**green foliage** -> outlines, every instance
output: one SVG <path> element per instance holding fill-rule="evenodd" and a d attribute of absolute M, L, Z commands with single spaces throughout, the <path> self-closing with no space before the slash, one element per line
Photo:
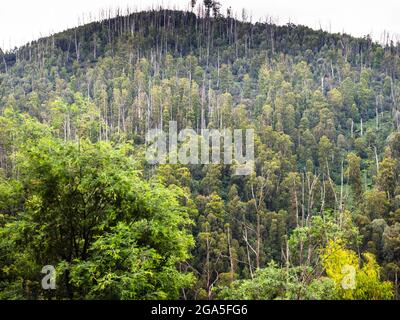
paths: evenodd
<path fill-rule="evenodd" d="M 279 299 L 389 298 L 389 286 L 380 281 L 381 277 L 396 283 L 400 269 L 398 246 L 400 215 L 400 117 L 398 108 L 400 85 L 399 45 L 393 43 L 385 47 L 364 38 L 313 30 L 303 26 L 248 22 L 244 11 L 243 21 L 235 20 L 231 11 L 225 18 L 217 1 L 206 1 L 200 14 L 167 10 L 138 12 L 85 25 L 39 40 L 8 53 L 0 53 L 0 257 L 0 297 L 7 299 L 73 298 L 78 299 L 212 299 L 217 297 Z M 168 132 L 170 121 L 177 121 L 178 129 L 191 128 L 200 134 L 202 129 L 255 129 L 255 169 L 250 176 L 234 176 L 234 166 L 218 164 L 206 165 L 167 164 L 158 166 L 149 165 L 143 158 L 148 129 L 158 128 Z M 347 296 L 338 286 L 336 275 L 329 276 L 321 263 L 321 251 L 333 241 L 341 241 L 343 254 L 328 266 L 333 272 L 354 255 L 346 247 L 365 255 L 366 262 L 359 268 L 362 287 Z M 48 263 L 58 269 L 57 291 L 41 290 L 41 268 Z"/>
<path fill-rule="evenodd" d="M 345 248 L 343 243 L 331 241 L 322 252 L 321 257 L 322 263 L 327 274 L 334 282 L 340 299 L 363 300 L 387 300 L 393 298 L 393 285 L 389 282 L 380 280 L 380 268 L 372 254 L 368 253 L 363 254 L 365 261 L 361 267 L 356 253 Z"/>
<path fill-rule="evenodd" d="M 290 299 L 303 300 L 333 300 L 337 298 L 337 292 L 334 283 L 331 279 L 322 277 L 314 280 L 308 285 L 300 281 L 301 268 L 292 268 L 288 269 L 282 268 L 272 262 L 266 268 L 258 270 L 253 279 L 247 280 L 241 280 L 233 282 L 230 287 L 223 288 L 220 292 L 220 296 L 225 299 L 238 300 L 286 300 Z"/>
<path fill-rule="evenodd" d="M 176 188 L 173 193 L 160 184 L 144 182 L 141 178 L 139 172 L 135 170 L 135 162 L 129 154 L 132 150 L 123 144 L 116 149 L 106 142 L 93 144 L 85 140 L 65 143 L 57 139 L 42 137 L 33 144 L 25 144 L 17 152 L 17 166 L 23 190 L 17 185 L 16 190 L 21 196 L 21 202 L 16 209 L 8 203 L 1 208 L 13 210 L 12 217 L 1 229 L 1 245 L 7 260 L 2 266 L 1 272 L 7 280 L 6 289 L 10 286 L 16 287 L 15 281 L 24 280 L 19 286 L 20 293 L 34 299 L 46 294 L 39 289 L 38 277 L 42 266 L 55 265 L 58 269 L 59 285 L 55 293 L 56 297 L 83 298 L 87 297 L 132 299 L 136 298 L 178 298 L 180 289 L 190 283 L 191 275 L 178 273 L 177 264 L 189 258 L 189 250 L 194 242 L 184 227 L 191 224 L 185 208 L 180 205 L 178 198 L 183 192 Z M 135 276 L 144 284 L 133 290 Z M 1 188 L 10 188 L 8 184 L 2 183 Z"/>
<path fill-rule="evenodd" d="M 184 274 L 179 272 L 176 267 L 176 263 L 180 262 L 184 253 L 160 251 L 151 247 L 143 246 L 140 241 L 141 235 L 139 230 L 143 228 L 144 221 L 128 224 L 120 222 L 106 234 L 98 237 L 91 247 L 89 260 L 75 260 L 70 264 L 61 262 L 58 266 L 61 273 L 70 270 L 71 284 L 85 294 L 82 298 L 93 299 L 175 299 L 179 297 L 181 288 L 190 286 L 193 281 L 192 274 Z"/>

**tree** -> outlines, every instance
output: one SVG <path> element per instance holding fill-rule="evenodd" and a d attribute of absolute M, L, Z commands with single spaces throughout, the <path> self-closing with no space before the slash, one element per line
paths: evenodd
<path fill-rule="evenodd" d="M 179 204 L 178 197 L 183 197 L 183 192 L 176 188 L 173 192 L 158 184 L 151 185 L 140 178 L 133 159 L 127 155 L 129 149 L 122 145 L 116 149 L 104 142 L 93 144 L 86 141 L 64 143 L 57 139 L 45 137 L 33 141 L 29 139 L 20 147 L 18 159 L 19 180 L 23 187 L 20 203 L 13 213 L 16 218 L 0 228 L 2 254 L 8 257 L 2 269 L 3 287 L 5 292 L 15 289 L 22 296 L 28 298 L 38 298 L 48 295 L 40 288 L 40 269 L 46 265 L 55 265 L 58 272 L 56 296 L 60 298 L 117 298 L 122 299 L 155 298 L 159 299 L 179 297 L 180 289 L 190 284 L 192 280 L 191 275 L 180 273 L 176 268 L 179 263 L 189 258 L 189 250 L 194 241 L 184 227 L 191 223 L 186 209 Z M 20 189 L 17 184 L 15 192 Z"/>
<path fill-rule="evenodd" d="M 345 248 L 343 243 L 331 241 L 323 251 L 321 255 L 322 264 L 328 277 L 334 281 L 340 299 L 361 300 L 388 300 L 393 298 L 393 286 L 389 281 L 380 281 L 380 268 L 372 254 L 368 253 L 363 254 L 365 261 L 361 267 L 356 253 Z"/>
<path fill-rule="evenodd" d="M 272 261 L 266 268 L 257 270 L 254 279 L 240 280 L 234 282 L 228 287 L 220 287 L 219 297 L 229 300 L 280 300 L 284 299 L 311 300 L 337 299 L 336 289 L 333 281 L 328 278 L 321 278 L 315 279 L 308 285 L 300 282 L 298 278 L 298 268 L 291 268 L 288 270 L 280 267 Z"/>
<path fill-rule="evenodd" d="M 354 199 L 357 201 L 361 201 L 362 197 L 362 188 L 361 175 L 360 166 L 361 160 L 356 154 L 352 153 L 351 153 L 347 155 L 347 159 L 348 165 L 347 174 L 349 181 L 349 183 L 352 188 L 354 195 Z"/>
<path fill-rule="evenodd" d="M 384 258 L 387 263 L 385 267 L 388 278 L 394 282 L 395 287 L 396 299 L 398 299 L 399 291 L 399 282 L 398 277 L 400 270 L 400 223 L 395 223 L 395 224 L 385 229 L 383 235 L 383 250 Z"/>
<path fill-rule="evenodd" d="M 204 211 L 200 210 L 203 214 L 199 220 L 200 231 L 198 235 L 198 249 L 200 253 L 199 259 L 203 259 L 200 263 L 202 270 L 200 280 L 205 291 L 200 297 L 206 299 L 212 299 L 214 294 L 213 290 L 224 277 L 228 270 L 229 261 L 227 258 L 229 255 L 229 240 L 225 231 L 226 214 L 223 201 L 215 192 L 206 199 Z"/>
<path fill-rule="evenodd" d="M 392 199 L 394 196 L 397 183 L 397 171 L 396 173 L 397 166 L 397 162 L 390 157 L 385 157 L 381 163 L 379 167 L 379 172 L 376 180 L 379 190 L 384 191 L 389 199 Z"/>
<path fill-rule="evenodd" d="M 384 217 L 388 211 L 389 202 L 386 195 L 384 191 L 380 191 L 376 190 L 365 191 L 363 198 L 364 199 L 363 206 L 364 212 L 371 220 Z"/>
<path fill-rule="evenodd" d="M 212 0 L 204 0 L 204 5 L 206 9 L 206 16 L 208 17 L 210 16 L 210 12 L 213 7 L 214 3 L 214 1 Z"/>
<path fill-rule="evenodd" d="M 226 299 L 233 300 L 263 300 L 288 299 L 298 291 L 302 289 L 301 284 L 296 281 L 296 273 L 292 271 L 288 274 L 284 269 L 280 268 L 273 262 L 266 268 L 258 270 L 253 279 L 247 280 L 240 280 L 232 283 L 230 287 L 222 289 L 220 296 Z"/>

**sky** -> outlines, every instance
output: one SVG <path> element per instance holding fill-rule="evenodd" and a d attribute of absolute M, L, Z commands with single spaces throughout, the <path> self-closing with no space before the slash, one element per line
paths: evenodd
<path fill-rule="evenodd" d="M 230 6 L 240 17 L 244 6 L 254 22 L 271 18 L 278 24 L 285 24 L 289 22 L 305 25 L 318 29 L 335 32 L 345 32 L 357 36 L 363 36 L 370 34 L 375 41 L 382 41 L 384 32 L 388 32 L 395 41 L 400 40 L 400 0 L 394 0 L 245 0 L 220 0 L 223 13 Z M 118 7 L 125 9 L 129 7 L 136 10 L 160 6 L 171 8 L 184 9 L 189 9 L 189 0 L 71 0 L 0 0 L 0 48 L 7 50 L 47 35 L 73 27 L 98 17 L 101 9 L 114 9 Z"/>

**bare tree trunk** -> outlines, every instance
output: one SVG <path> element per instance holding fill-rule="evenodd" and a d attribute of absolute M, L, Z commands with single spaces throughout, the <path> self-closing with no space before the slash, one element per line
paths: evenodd
<path fill-rule="evenodd" d="M 5 68 L 5 73 L 8 74 L 8 70 L 7 63 L 5 59 L 5 55 L 3 53 L 3 61 Z"/>
<path fill-rule="evenodd" d="M 374 146 L 375 159 L 376 163 L 377 175 L 379 174 L 379 159 L 376 146 Z"/>
<path fill-rule="evenodd" d="M 341 180 L 340 197 L 340 203 L 339 208 L 340 214 L 339 223 L 340 227 L 342 226 L 343 216 L 344 207 L 343 204 L 343 193 L 344 175 L 344 161 L 342 158 L 341 169 Z"/>
<path fill-rule="evenodd" d="M 247 227 L 245 222 L 245 218 L 243 215 L 243 233 L 244 231 L 243 237 L 246 243 L 246 249 L 248 262 L 250 274 L 252 279 L 254 278 L 252 267 L 251 259 L 250 255 L 250 251 L 249 249 L 250 245 L 248 242 L 248 236 Z"/>
<path fill-rule="evenodd" d="M 211 276 L 210 271 L 210 246 L 208 232 L 208 227 L 206 226 L 206 265 L 206 285 L 208 293 L 208 296 L 210 296 L 210 280 Z"/>
<path fill-rule="evenodd" d="M 228 225 L 227 230 L 227 232 L 228 248 L 230 264 L 230 278 L 233 283 L 234 279 L 234 272 L 235 274 L 234 267 L 233 256 L 232 252 L 231 239 L 230 232 L 230 228 Z"/>
<path fill-rule="evenodd" d="M 260 267 L 260 261 L 261 243 L 261 230 L 260 215 L 261 214 L 257 213 L 257 238 L 256 255 L 256 265 L 258 270 Z"/>
<path fill-rule="evenodd" d="M 75 29 L 75 36 L 74 41 L 75 39 L 75 43 L 76 59 L 78 63 L 80 59 L 80 52 L 79 47 L 80 45 L 77 39 L 77 34 Z"/>

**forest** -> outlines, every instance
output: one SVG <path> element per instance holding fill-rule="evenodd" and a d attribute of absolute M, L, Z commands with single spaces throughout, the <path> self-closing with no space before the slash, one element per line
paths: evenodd
<path fill-rule="evenodd" d="M 295 24 L 277 25 L 270 21 L 255 23 L 244 9 L 239 16 L 230 9 L 222 11 L 218 2 L 206 0 L 202 4 L 192 0 L 192 11 L 160 9 L 137 12 L 103 12 L 100 20 L 42 38 L 10 51 L 0 51 L 0 299 L 36 300 L 55 299 L 137 300 L 170 299 L 193 300 L 395 300 L 399 299 L 400 253 L 400 45 L 387 37 L 384 43 L 374 42 L 369 36 L 358 38 L 345 34 L 335 34 Z M 247 176 L 234 175 L 235 165 L 214 164 L 200 165 L 167 164 L 153 165 L 145 161 L 146 133 L 153 128 L 168 130 L 169 121 L 176 121 L 179 129 L 255 129 L 255 169 Z M 51 265 L 56 271 L 55 290 L 44 289 L 42 267 Z"/>

